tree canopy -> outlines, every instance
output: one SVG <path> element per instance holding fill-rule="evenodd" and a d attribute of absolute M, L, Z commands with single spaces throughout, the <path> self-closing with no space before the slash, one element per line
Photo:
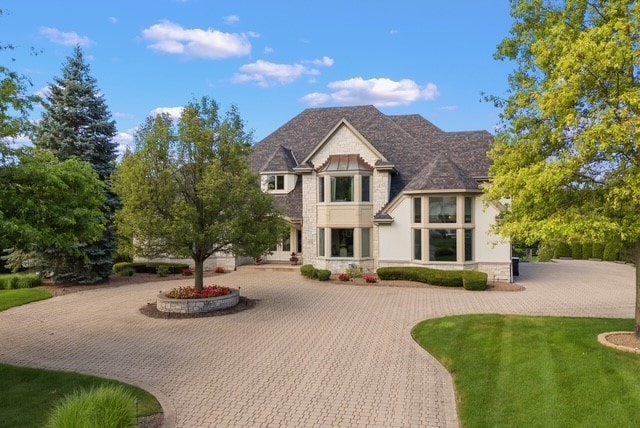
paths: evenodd
<path fill-rule="evenodd" d="M 640 255 L 640 164 L 638 141 L 640 129 L 640 5 L 632 0 L 512 0 L 512 15 L 515 21 L 510 34 L 498 47 L 496 58 L 515 62 L 516 68 L 509 78 L 510 89 L 505 99 L 492 98 L 502 110 L 502 127 L 498 133 L 492 153 L 491 182 L 486 188 L 488 198 L 505 204 L 503 216 L 495 228 L 499 233 L 529 242 L 563 240 L 605 242 L 613 240 L 636 244 L 636 261 Z M 636 333 L 640 334 L 640 296 L 636 311 Z M 640 289 L 640 275 L 636 281 Z"/>
<path fill-rule="evenodd" d="M 192 258 L 195 264 L 195 288 L 203 288 L 203 262 L 218 251 L 239 255 L 259 256 L 266 253 L 281 237 L 282 223 L 271 196 L 261 192 L 258 177 L 252 173 L 248 161 L 248 155 L 251 149 L 251 134 L 244 130 L 244 124 L 236 108 L 232 107 L 224 116 L 220 115 L 218 104 L 207 96 L 198 101 L 192 101 L 184 108 L 177 124 L 167 115 L 149 117 L 136 134 L 134 152 L 125 156 L 115 176 L 115 189 L 122 199 L 123 207 L 118 215 L 119 225 L 124 234 L 134 239 L 136 253 L 151 257 L 164 254 Z"/>

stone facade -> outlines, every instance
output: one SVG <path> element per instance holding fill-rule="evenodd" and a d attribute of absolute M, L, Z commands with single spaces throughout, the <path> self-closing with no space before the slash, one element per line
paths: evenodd
<path fill-rule="evenodd" d="M 189 313 L 203 313 L 230 308 L 238 304 L 240 295 L 238 289 L 231 289 L 232 293 L 224 296 L 210 298 L 198 299 L 174 299 L 166 297 L 164 294 L 158 294 L 157 299 L 156 306 L 159 311 L 163 312 L 188 314 Z"/>

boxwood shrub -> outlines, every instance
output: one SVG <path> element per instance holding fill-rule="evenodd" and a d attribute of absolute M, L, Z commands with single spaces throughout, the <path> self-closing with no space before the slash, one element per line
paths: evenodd
<path fill-rule="evenodd" d="M 321 270 L 317 270 L 317 279 L 321 281 L 325 281 L 329 280 L 331 276 L 331 272 L 330 270 L 322 269 Z"/>
<path fill-rule="evenodd" d="M 313 279 L 317 278 L 317 270 L 314 266 L 310 264 L 306 264 L 306 265 L 301 266 L 300 270 L 302 275 L 308 278 Z"/>
<path fill-rule="evenodd" d="M 41 285 L 41 277 L 36 274 L 10 274 L 6 275 L 0 275 L 0 289 L 8 290 L 12 289 L 27 288 L 32 288 Z"/>
<path fill-rule="evenodd" d="M 134 262 L 132 263 L 126 262 L 118 263 L 113 265 L 113 273 L 119 274 L 128 268 L 132 269 L 137 273 L 143 273 L 158 274 L 158 267 L 163 267 L 161 271 L 166 268 L 168 274 L 179 274 L 185 269 L 189 267 L 188 264 L 180 263 L 154 262 Z"/>
<path fill-rule="evenodd" d="M 432 285 L 455 287 L 463 287 L 462 271 L 458 270 L 441 270 L 422 267 L 384 267 L 377 270 L 378 277 L 382 280 L 403 280 L 420 282 Z"/>
<path fill-rule="evenodd" d="M 487 286 L 488 276 L 486 273 L 477 271 L 462 271 L 463 286 L 466 290 L 479 291 L 486 290 Z"/>

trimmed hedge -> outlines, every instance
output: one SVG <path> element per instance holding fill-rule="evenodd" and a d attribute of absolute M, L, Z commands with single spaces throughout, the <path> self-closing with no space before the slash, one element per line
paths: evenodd
<path fill-rule="evenodd" d="M 317 277 L 317 270 L 314 266 L 310 264 L 306 264 L 306 265 L 301 266 L 300 270 L 302 275 L 310 279 L 316 279 Z"/>
<path fill-rule="evenodd" d="M 553 258 L 558 259 L 564 257 L 572 257 L 571 247 L 565 242 L 560 242 L 556 245 Z"/>
<path fill-rule="evenodd" d="M 550 243 L 544 242 L 540 244 L 540 245 L 538 253 L 538 261 L 541 262 L 549 262 L 553 259 L 554 253 L 554 246 Z"/>
<path fill-rule="evenodd" d="M 618 260 L 619 252 L 619 245 L 615 243 L 607 243 L 604 248 L 603 255 L 602 259 L 606 261 L 614 261 Z"/>
<path fill-rule="evenodd" d="M 604 249 L 604 244 L 600 243 L 594 243 L 592 247 L 592 253 L 591 257 L 594 258 L 599 259 L 603 259 Z"/>
<path fill-rule="evenodd" d="M 162 266 L 161 271 L 163 271 L 165 266 L 168 274 L 180 274 L 185 269 L 189 267 L 189 264 L 179 263 L 153 262 L 134 262 L 132 263 L 126 262 L 118 263 L 113 265 L 113 273 L 119 274 L 128 268 L 133 269 L 135 273 L 145 273 L 158 274 L 158 268 Z"/>
<path fill-rule="evenodd" d="M 579 260 L 583 259 L 583 257 L 582 244 L 579 242 L 575 242 L 571 244 L 571 257 L 575 260 Z"/>
<path fill-rule="evenodd" d="M 462 271 L 463 287 L 467 290 L 475 291 L 479 291 L 486 290 L 487 286 L 488 279 L 488 275 L 486 273 L 477 271 Z"/>
<path fill-rule="evenodd" d="M 331 271 L 329 270 L 323 269 L 321 270 L 317 270 L 317 279 L 320 281 L 325 281 L 329 280 L 331 276 Z"/>
<path fill-rule="evenodd" d="M 378 277 L 382 280 L 404 280 L 420 282 L 433 285 L 452 287 L 463 287 L 462 271 L 458 270 L 440 270 L 422 267 L 384 267 L 377 270 Z"/>
<path fill-rule="evenodd" d="M 593 244 L 591 243 L 584 243 L 582 246 L 582 258 L 586 260 L 592 258 Z"/>
<path fill-rule="evenodd" d="M 9 290 L 13 289 L 30 288 L 36 287 L 40 285 L 42 281 L 40 276 L 36 274 L 9 274 L 7 275 L 0 275 L 0 289 Z"/>

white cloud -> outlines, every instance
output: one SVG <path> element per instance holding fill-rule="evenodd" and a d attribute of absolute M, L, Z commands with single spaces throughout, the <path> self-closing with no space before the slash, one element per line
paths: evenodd
<path fill-rule="evenodd" d="M 268 87 L 278 85 L 285 85 L 290 84 L 304 76 L 318 76 L 320 73 L 317 69 L 308 67 L 302 64 L 280 64 L 261 60 L 259 60 L 254 63 L 248 64 L 241 66 L 239 72 L 233 77 L 232 82 L 241 84 L 248 83 L 253 83 L 261 87 Z M 333 59 L 325 56 L 321 59 L 303 62 L 320 66 L 329 67 L 333 64 Z"/>
<path fill-rule="evenodd" d="M 73 46 L 78 45 L 82 47 L 92 46 L 94 43 L 92 40 L 85 36 L 81 36 L 74 32 L 63 32 L 58 29 L 50 27 L 41 27 L 40 30 L 40 34 L 44 35 L 50 42 L 66 46 Z"/>
<path fill-rule="evenodd" d="M 135 115 L 130 113 L 116 112 L 114 113 L 114 117 L 118 118 L 127 119 L 135 119 Z"/>
<path fill-rule="evenodd" d="M 439 109 L 439 110 L 446 111 L 455 111 L 459 108 L 458 107 L 457 105 L 447 105 L 449 106 L 444 106 Z"/>
<path fill-rule="evenodd" d="M 24 147 L 29 147 L 33 146 L 32 142 L 28 136 L 24 135 L 19 135 L 15 137 L 7 137 L 0 139 L 3 143 L 7 144 L 10 148 L 16 149 Z"/>
<path fill-rule="evenodd" d="M 389 31 L 389 35 L 392 36 L 394 36 L 398 34 L 398 30 L 393 29 Z"/>
<path fill-rule="evenodd" d="M 122 156 L 128 149 L 133 149 L 135 129 L 128 132 L 118 132 L 114 139 L 117 144 L 117 150 L 118 156 Z"/>
<path fill-rule="evenodd" d="M 258 37 L 256 33 L 227 33 L 212 29 L 186 29 L 169 21 L 163 21 L 142 31 L 143 38 L 150 41 L 150 48 L 160 52 L 185 56 L 194 58 L 213 59 L 220 59 L 248 55 L 251 51 L 250 37 Z"/>
<path fill-rule="evenodd" d="M 312 64 L 318 66 L 329 67 L 333 66 L 334 62 L 334 60 L 327 56 L 325 56 L 320 59 L 316 59 L 311 61 Z"/>
<path fill-rule="evenodd" d="M 113 24 L 118 24 L 119 21 L 118 20 L 116 17 L 108 17 L 109 22 Z"/>
<path fill-rule="evenodd" d="M 229 25 L 233 25 L 239 22 L 240 20 L 240 18 L 236 15 L 230 15 L 225 17 L 224 18 L 224 22 Z"/>
<path fill-rule="evenodd" d="M 436 99 L 439 95 L 437 86 L 429 81 L 425 87 L 421 87 L 415 82 L 409 79 L 403 79 L 399 81 L 395 81 L 388 78 L 374 78 L 366 80 L 360 77 L 333 82 L 328 85 L 331 93 L 311 93 L 302 98 L 302 101 L 309 105 L 313 106 L 330 103 L 341 105 L 372 104 L 381 107 L 393 107 L 403 105 L 409 105 L 415 102 L 423 100 L 430 101 Z"/>
<path fill-rule="evenodd" d="M 183 107 L 160 107 L 155 109 L 150 112 L 150 116 L 156 116 L 160 114 L 167 113 L 174 120 L 178 120 L 180 117 L 182 113 L 183 109 Z"/>
<path fill-rule="evenodd" d="M 267 55 L 272 54 L 274 51 L 274 49 L 270 47 L 265 47 L 263 51 L 264 54 Z"/>

